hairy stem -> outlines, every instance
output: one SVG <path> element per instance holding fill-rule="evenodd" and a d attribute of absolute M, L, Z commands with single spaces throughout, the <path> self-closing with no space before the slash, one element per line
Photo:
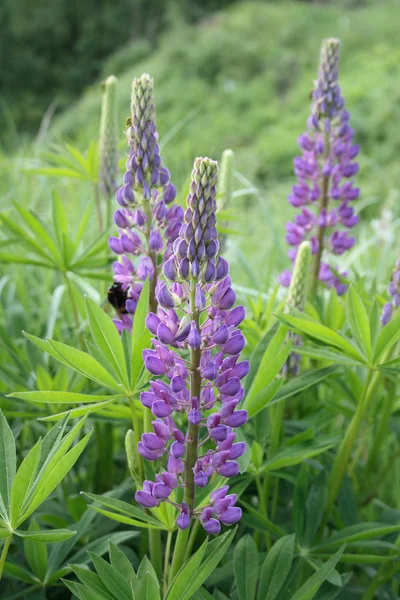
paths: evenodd
<path fill-rule="evenodd" d="M 321 225 L 318 226 L 317 236 L 318 246 L 314 261 L 312 281 L 312 288 L 314 292 L 317 290 L 319 278 L 319 274 L 324 245 L 324 241 L 325 227 Z M 329 176 L 323 176 L 322 181 L 322 196 L 319 208 L 319 217 L 327 209 L 329 201 Z M 324 161 L 328 155 L 330 151 L 329 138 L 329 134 L 325 134 Z"/>
<path fill-rule="evenodd" d="M 163 584 L 163 586 L 164 595 L 166 595 L 167 590 L 168 586 L 168 579 L 169 561 L 171 548 L 172 538 L 172 531 L 169 531 L 167 537 L 164 560 Z"/>
<path fill-rule="evenodd" d="M 340 446 L 330 474 L 328 492 L 328 500 L 324 518 L 321 527 L 322 532 L 327 522 L 332 508 L 336 499 L 341 486 L 358 432 L 367 410 L 374 391 L 379 379 L 379 373 L 369 370 L 362 394 L 355 413 L 348 426 Z"/>
<path fill-rule="evenodd" d="M 199 426 L 189 423 L 186 455 L 185 474 L 185 491 L 184 500 L 188 505 L 191 516 L 195 503 L 195 492 L 194 473 L 193 469 L 196 463 L 198 452 Z M 201 381 L 200 366 L 201 352 L 200 348 L 196 349 L 191 348 L 190 353 L 190 398 L 196 397 L 200 399 L 201 387 Z M 179 531 L 176 539 L 172 564 L 170 579 L 172 580 L 181 567 L 185 558 L 186 548 L 190 527 Z M 192 281 L 190 291 L 190 317 L 196 324 L 197 329 L 200 330 L 200 314 L 195 305 L 195 294 L 196 286 Z"/>

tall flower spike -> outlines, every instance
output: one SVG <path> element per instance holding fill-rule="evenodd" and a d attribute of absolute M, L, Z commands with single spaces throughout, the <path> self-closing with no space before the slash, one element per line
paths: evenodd
<path fill-rule="evenodd" d="M 153 425 L 154 433 L 144 434 L 137 450 L 148 460 L 157 460 L 167 456 L 167 470 L 156 477 L 156 482 L 146 481 L 136 496 L 137 501 L 145 507 L 157 506 L 161 501 L 168 501 L 178 508 L 177 526 L 186 529 L 193 518 L 199 519 L 207 533 L 216 534 L 220 529 L 220 523 L 231 524 L 240 519 L 241 510 L 235 506 L 236 496 L 227 494 L 229 487 L 225 486 L 211 495 L 209 503 L 200 510 L 195 509 L 196 488 L 206 486 L 210 477 L 215 473 L 228 478 L 236 475 L 240 469 L 237 460 L 245 450 L 245 443 L 235 441 L 235 429 L 247 422 L 247 411 L 238 409 L 244 393 L 241 381 L 249 371 L 249 363 L 238 359 L 244 344 L 244 338 L 238 327 L 245 315 L 244 307 L 234 307 L 236 297 L 231 285 L 228 263 L 219 254 L 219 245 L 216 227 L 216 205 L 217 163 L 208 158 L 196 158 L 184 220 L 178 236 L 173 245 L 173 253 L 164 265 L 164 275 L 169 284 L 160 281 L 157 286 L 158 314 L 150 313 L 147 319 L 147 327 L 153 335 L 153 349 L 142 352 L 146 369 L 157 378 L 150 382 L 150 390 L 141 394 L 141 403 L 151 410 L 155 418 Z M 183 501 L 177 505 L 173 490 L 181 485 L 185 488 Z M 186 415 L 187 429 L 184 433 L 176 424 L 182 422 L 182 415 Z M 180 415 L 175 421 L 174 414 Z"/>
<path fill-rule="evenodd" d="M 292 309 L 303 312 L 306 304 L 310 274 L 311 259 L 312 255 L 310 242 L 305 241 L 300 244 L 296 258 L 288 294 L 285 307 L 285 313 L 290 313 Z M 295 353 L 291 353 L 282 370 L 283 374 L 291 376 L 295 376 L 298 372 L 300 363 L 300 356 Z M 302 342 L 300 335 L 289 332 L 289 337 L 292 341 L 294 346 L 300 346 Z"/>
<path fill-rule="evenodd" d="M 299 245 L 305 239 L 310 240 L 314 257 L 313 274 L 313 285 L 315 289 L 319 280 L 329 288 L 335 287 L 338 294 L 343 294 L 347 288 L 343 280 L 345 273 L 339 273 L 336 266 L 322 261 L 324 250 L 336 256 L 342 255 L 354 245 L 355 238 L 349 236 L 346 230 L 355 226 L 359 219 L 355 214 L 351 203 L 359 197 L 360 190 L 353 186 L 352 178 L 358 172 L 359 164 L 353 161 L 359 152 L 359 146 L 353 144 L 353 130 L 349 124 L 349 118 L 338 82 L 338 70 L 340 43 L 338 39 L 328 39 L 323 41 L 319 74 L 314 89 L 311 115 L 308 121 L 308 131 L 297 139 L 303 155 L 294 159 L 294 170 L 298 180 L 288 199 L 293 206 L 301 209 L 301 213 L 296 216 L 294 222 L 289 222 L 286 226 L 287 233 L 286 240 L 290 246 L 289 257 L 294 263 Z M 283 286 L 290 286 L 291 270 L 285 270 L 279 278 Z"/>
<path fill-rule="evenodd" d="M 119 207 L 113 216 L 118 229 L 118 236 L 109 237 L 109 245 L 112 251 L 118 255 L 118 259 L 113 265 L 115 283 L 123 293 L 127 294 L 124 314 L 114 321 L 119 331 L 132 328 L 132 320 L 144 281 L 148 276 L 150 280 L 150 307 L 154 312 L 157 307 L 155 293 L 159 272 L 162 267 L 162 260 L 168 258 L 172 251 L 172 245 L 179 232 L 184 212 L 181 206 L 171 205 L 176 195 L 176 189 L 170 181 L 169 171 L 162 164 L 155 121 L 155 110 L 153 88 L 153 80 L 146 74 L 134 80 L 132 86 L 131 116 L 128 120 L 127 134 L 129 146 L 129 152 L 122 186 L 117 190 L 116 197 Z M 134 265 L 133 257 L 140 258 Z"/>
<path fill-rule="evenodd" d="M 99 148 L 99 157 L 100 161 L 99 174 L 100 187 L 103 194 L 108 198 L 112 196 L 116 191 L 117 187 L 118 165 L 118 129 L 117 106 L 117 78 L 111 74 L 102 84 L 103 92 L 103 98 L 101 112 Z"/>
<path fill-rule="evenodd" d="M 388 287 L 388 292 L 392 299 L 386 303 L 383 308 L 381 318 L 381 323 L 384 327 L 390 320 L 394 311 L 400 307 L 400 257 L 396 262 L 395 268 L 392 274 L 391 281 Z"/>

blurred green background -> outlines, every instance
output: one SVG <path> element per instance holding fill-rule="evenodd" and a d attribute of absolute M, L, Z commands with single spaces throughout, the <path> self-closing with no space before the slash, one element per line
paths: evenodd
<path fill-rule="evenodd" d="M 42 152 L 55 143 L 73 142 L 83 152 L 98 135 L 101 99 L 100 82 L 112 73 L 118 76 L 122 158 L 124 154 L 123 129 L 129 110 L 131 79 L 146 71 L 155 78 L 157 121 L 164 159 L 178 188 L 188 179 L 194 157 L 205 154 L 217 159 L 227 146 L 235 150 L 237 171 L 234 221 L 230 226 L 237 231 L 228 249 L 239 284 L 266 290 L 281 269 L 287 266 L 284 221 L 295 213 L 285 200 L 294 181 L 292 162 L 297 150 L 296 139 L 305 127 L 310 108 L 309 94 L 318 68 L 320 42 L 324 37 L 337 36 L 342 40 L 341 85 L 361 149 L 361 170 L 356 180 L 363 189 L 358 207 L 365 224 L 357 229 L 360 242 L 343 263 L 363 276 L 380 261 L 379 277 L 384 281 L 393 260 L 390 250 L 397 247 L 400 171 L 398 164 L 400 151 L 400 47 L 398 42 L 399 0 L 351 0 L 339 2 L 191 0 L 85 0 L 36 0 L 4 0 L 0 5 L 1 36 L 0 93 L 0 179 L 1 209 L 8 209 L 10 198 L 35 209 L 45 221 L 52 188 L 61 183 L 30 173 L 30 168 L 41 164 Z M 83 184 L 65 182 L 64 198 L 70 205 L 70 219 L 77 219 L 89 193 Z"/>

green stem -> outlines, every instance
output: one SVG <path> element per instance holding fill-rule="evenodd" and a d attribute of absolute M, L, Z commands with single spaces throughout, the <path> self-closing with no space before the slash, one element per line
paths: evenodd
<path fill-rule="evenodd" d="M 82 349 L 84 346 L 84 341 L 82 333 L 80 330 L 80 321 L 79 314 L 74 294 L 71 282 L 69 278 L 67 273 L 64 273 L 64 279 L 67 287 L 70 300 L 77 333 L 79 344 Z"/>
<path fill-rule="evenodd" d="M 172 538 L 172 531 L 169 531 L 167 537 L 164 560 L 163 584 L 164 595 L 166 595 L 167 590 L 168 586 L 168 579 L 169 561 L 171 548 Z"/>
<path fill-rule="evenodd" d="M 379 378 L 379 373 L 376 371 L 369 370 L 362 394 L 355 413 L 350 422 L 340 446 L 330 474 L 328 489 L 328 496 L 327 505 L 324 518 L 321 527 L 322 532 L 327 522 L 332 508 L 339 492 L 349 461 L 354 444 L 360 427 L 363 420 Z"/>
<path fill-rule="evenodd" d="M 256 478 L 256 485 L 258 493 L 259 499 L 259 503 L 260 511 L 264 517 L 268 519 L 268 505 L 269 491 L 268 476 L 265 477 L 264 486 L 261 479 L 258 475 Z M 265 533 L 265 541 L 267 550 L 269 550 L 271 546 L 270 532 L 267 530 Z"/>
<path fill-rule="evenodd" d="M 190 528 L 183 530 L 179 529 L 176 539 L 174 549 L 169 579 L 171 583 L 180 569 L 184 562 L 187 544 L 189 533 Z"/>
<path fill-rule="evenodd" d="M 394 387 L 392 382 L 388 381 L 386 386 L 387 390 L 387 396 L 383 404 L 383 409 L 380 416 L 380 420 L 378 426 L 368 458 L 365 471 L 367 479 L 371 475 L 375 468 L 381 447 L 388 433 L 390 419 L 393 411 L 393 406 L 395 399 Z"/>
<path fill-rule="evenodd" d="M 101 195 L 100 195 L 98 183 L 94 183 L 94 193 L 96 209 L 97 214 L 98 226 L 99 232 L 102 233 L 103 231 L 103 220 L 101 206 Z"/>
<path fill-rule="evenodd" d="M 318 285 L 321 260 L 324 247 L 324 242 L 325 226 L 319 225 L 317 233 L 318 246 L 314 262 L 312 281 L 312 290 L 316 292 Z M 322 196 L 319 208 L 319 216 L 325 210 L 327 209 L 329 201 L 329 176 L 323 176 L 322 181 Z M 330 149 L 329 138 L 329 134 L 325 134 L 325 138 L 324 161 L 329 154 Z"/>
<path fill-rule="evenodd" d="M 6 560 L 13 536 L 10 534 L 6 539 L 4 545 L 0 558 L 0 580 L 1 580 Z"/>

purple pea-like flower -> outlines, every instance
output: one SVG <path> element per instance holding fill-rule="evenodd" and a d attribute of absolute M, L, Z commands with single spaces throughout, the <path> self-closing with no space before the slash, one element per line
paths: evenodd
<path fill-rule="evenodd" d="M 286 225 L 286 240 L 289 246 L 289 258 L 294 263 L 299 245 L 305 240 L 310 241 L 314 257 L 313 274 L 315 289 L 318 281 L 322 282 L 329 288 L 334 287 L 340 296 L 348 287 L 342 280 L 347 274 L 338 272 L 334 257 L 340 256 L 354 246 L 355 238 L 348 235 L 346 230 L 355 226 L 359 220 L 351 203 L 359 197 L 360 192 L 351 180 L 360 168 L 354 160 L 359 152 L 359 147 L 352 142 L 354 133 L 349 123 L 349 116 L 338 82 L 338 71 L 340 44 L 339 40 L 331 38 L 324 41 L 322 47 L 319 75 L 314 87 L 312 109 L 308 124 L 308 131 L 297 138 L 303 156 L 297 156 L 294 161 L 294 172 L 298 179 L 288 199 L 293 206 L 301 210 L 294 220 Z M 280 283 L 288 288 L 291 280 L 291 271 L 287 269 L 279 276 Z M 333 256 L 329 263 L 324 261 L 326 251 Z"/>
<path fill-rule="evenodd" d="M 249 371 L 249 361 L 239 361 L 239 355 L 245 344 L 244 338 L 238 327 L 246 315 L 242 306 L 234 307 L 236 296 L 232 288 L 228 264 L 219 254 L 219 244 L 216 226 L 216 205 L 217 163 L 207 158 L 200 158 L 195 161 L 185 215 L 177 237 L 163 269 L 165 281 L 159 281 L 156 291 L 159 306 L 158 311 L 149 314 L 146 323 L 153 336 L 153 349 L 144 349 L 143 356 L 146 369 L 157 378 L 150 382 L 151 391 L 141 392 L 141 401 L 157 418 L 153 423 L 154 433 L 144 433 L 138 447 L 140 454 L 149 460 L 159 460 L 167 453 L 167 473 L 174 478 L 172 487 L 165 476 L 151 488 L 150 482 L 135 494 L 137 501 L 144 506 L 164 501 L 171 502 L 180 509 L 176 524 L 182 530 L 186 529 L 194 518 L 199 519 L 208 534 L 219 534 L 221 523 L 232 524 L 240 520 L 241 510 L 235 506 L 236 496 L 228 494 L 229 485 L 211 493 L 209 505 L 197 511 L 195 507 L 196 488 L 205 488 L 214 472 L 226 478 L 235 477 L 239 471 L 238 459 L 245 452 L 245 442 L 235 442 L 236 436 L 234 429 L 245 424 L 248 418 L 247 411 L 238 408 L 244 396 L 242 381 Z M 184 487 L 184 500 L 178 505 L 168 493 L 168 489 L 174 489 L 178 484 Z M 187 429 L 185 433 L 178 428 L 177 423 L 182 423 L 182 416 L 174 419 L 174 414 L 186 415 Z"/>
<path fill-rule="evenodd" d="M 114 281 L 121 284 L 123 292 L 127 294 L 126 305 L 128 315 L 115 321 L 118 331 L 132 328 L 132 320 L 143 283 L 146 278 L 150 278 L 150 307 L 156 313 L 157 307 L 155 292 L 159 273 L 162 267 L 163 257 L 168 258 L 172 251 L 172 245 L 178 235 L 184 212 L 181 206 L 171 205 L 176 195 L 176 189 L 170 181 L 169 172 L 162 164 L 155 121 L 155 110 L 153 88 L 153 81 L 146 73 L 134 80 L 132 86 L 131 118 L 127 131 L 129 150 L 123 182 L 115 195 L 119 206 L 114 215 L 114 221 L 118 229 L 118 235 L 109 238 L 109 247 L 120 259 L 114 263 Z M 127 256 L 140 256 L 138 263 L 134 265 Z"/>

